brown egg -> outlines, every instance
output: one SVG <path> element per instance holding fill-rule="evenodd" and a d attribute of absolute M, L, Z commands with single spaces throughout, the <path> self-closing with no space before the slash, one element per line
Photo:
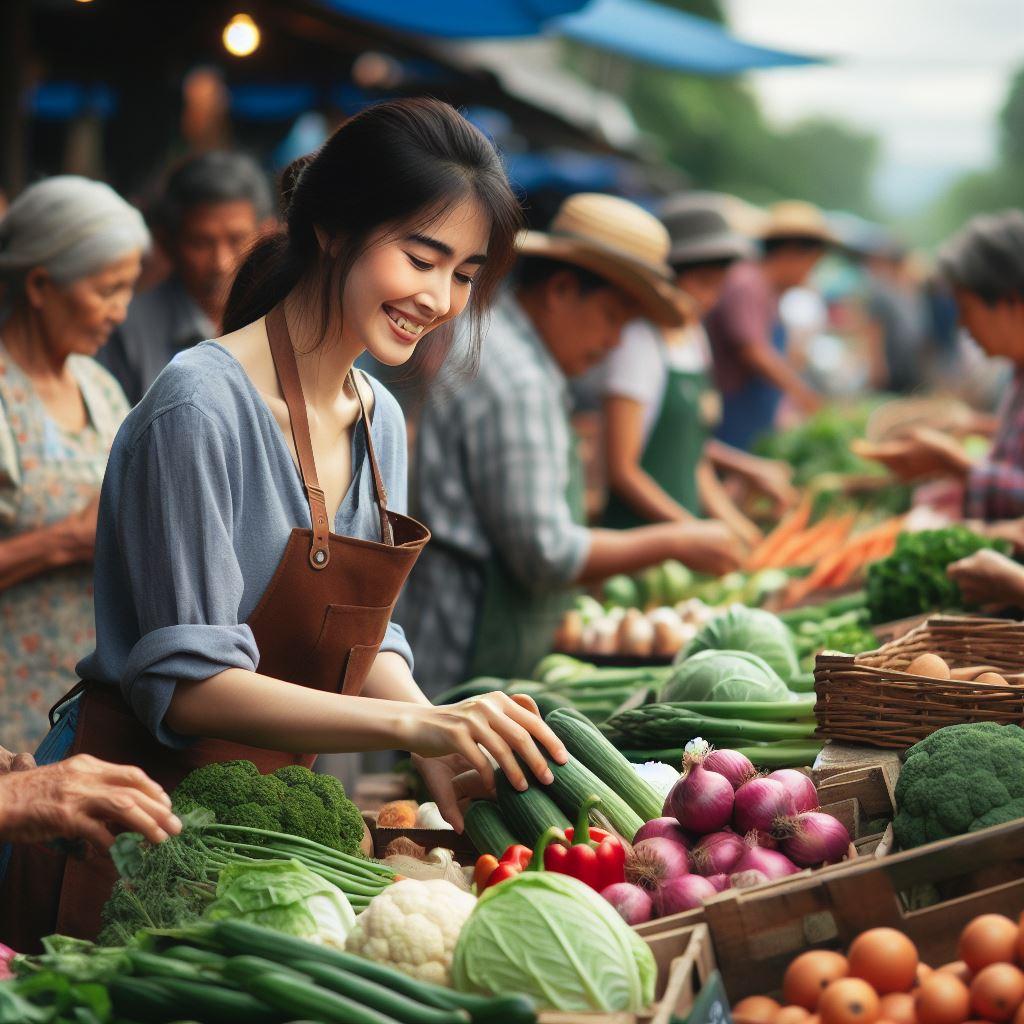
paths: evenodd
<path fill-rule="evenodd" d="M 1001 674 L 994 672 L 986 672 L 979 675 L 974 681 L 980 683 L 1007 686 L 1009 685 L 1007 681 Z"/>
<path fill-rule="evenodd" d="M 906 673 L 937 679 L 950 679 L 950 669 L 947 663 L 937 655 L 929 653 L 918 656 L 905 669 Z"/>

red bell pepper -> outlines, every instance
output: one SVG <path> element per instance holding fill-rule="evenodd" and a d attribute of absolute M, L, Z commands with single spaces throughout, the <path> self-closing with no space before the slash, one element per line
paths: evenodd
<path fill-rule="evenodd" d="M 565 832 L 572 845 L 564 846 L 549 845 L 546 850 L 544 863 L 547 870 L 572 876 L 599 892 L 611 884 L 625 881 L 624 868 L 627 850 L 619 839 L 604 830 L 589 827 L 589 815 L 592 809 L 600 805 L 600 798 L 593 795 L 585 800 L 580 809 L 576 828 Z"/>
<path fill-rule="evenodd" d="M 521 873 L 529 864 L 534 855 L 534 851 L 524 845 L 516 844 L 507 848 L 499 861 L 488 853 L 478 859 L 474 872 L 474 880 L 477 886 L 478 895 L 491 886 Z"/>

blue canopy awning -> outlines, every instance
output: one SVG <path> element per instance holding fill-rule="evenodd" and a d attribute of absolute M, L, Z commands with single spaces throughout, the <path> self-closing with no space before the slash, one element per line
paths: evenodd
<path fill-rule="evenodd" d="M 383 0 L 323 0 L 325 4 L 344 14 L 400 31 L 449 38 L 480 38 L 536 35 L 549 19 L 577 11 L 586 4 L 587 0 Z"/>
<path fill-rule="evenodd" d="M 646 0 L 593 0 L 577 12 L 557 19 L 549 27 L 555 32 L 587 44 L 675 70 L 710 75 L 729 75 L 757 68 L 807 65 L 821 62 L 820 58 L 786 52 L 742 42 L 717 23 Z"/>

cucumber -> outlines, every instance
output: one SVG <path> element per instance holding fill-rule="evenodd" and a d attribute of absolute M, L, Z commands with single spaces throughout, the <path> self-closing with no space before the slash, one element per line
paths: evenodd
<path fill-rule="evenodd" d="M 161 957 L 168 957 L 191 964 L 216 968 L 223 968 L 227 961 L 226 957 L 212 950 L 202 949 L 194 946 L 178 945 L 162 950 Z"/>
<path fill-rule="evenodd" d="M 645 822 L 661 816 L 664 800 L 650 785 L 637 775 L 631 764 L 607 738 L 591 723 L 579 719 L 572 714 L 560 711 L 552 714 L 547 720 L 548 724 L 565 746 L 568 751 L 620 796 Z"/>
<path fill-rule="evenodd" d="M 311 961 L 295 961 L 295 967 L 310 977 L 321 987 L 388 1015 L 405 1024 L 469 1024 L 470 1016 L 465 1010 L 443 1010 L 428 1006 L 376 983 L 322 963 Z"/>
<path fill-rule="evenodd" d="M 481 696 L 491 692 L 504 690 L 508 680 L 493 677 L 476 677 L 450 688 L 431 701 L 436 706 L 457 703 L 463 700 Z"/>
<path fill-rule="evenodd" d="M 546 789 L 557 804 L 568 814 L 575 815 L 586 798 L 593 794 L 601 798 L 600 812 L 609 822 L 614 830 L 629 842 L 645 822 L 621 797 L 575 757 L 571 753 L 567 762 L 561 766 L 548 757 L 548 764 L 555 779 Z"/>
<path fill-rule="evenodd" d="M 474 800 L 464 814 L 465 831 L 479 853 L 484 854 L 489 853 L 499 858 L 508 847 L 515 844 L 517 840 L 508 827 L 496 805 L 489 800 Z"/>
<path fill-rule="evenodd" d="M 551 827 L 557 827 L 563 831 L 573 824 L 553 800 L 536 784 L 523 791 L 516 790 L 502 772 L 495 772 L 498 809 L 508 828 L 519 842 L 531 847 L 535 846 L 540 837 Z"/>
<path fill-rule="evenodd" d="M 247 983 L 248 990 L 262 1001 L 275 1007 L 292 1019 L 298 1014 L 334 1024 L 396 1024 L 396 1019 L 338 994 L 310 984 L 309 980 L 289 974 L 272 973 L 251 977 Z"/>

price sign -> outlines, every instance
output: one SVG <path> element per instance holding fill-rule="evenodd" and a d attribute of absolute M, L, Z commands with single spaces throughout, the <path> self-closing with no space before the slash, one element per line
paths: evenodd
<path fill-rule="evenodd" d="M 732 1024 L 732 1020 L 728 998 L 719 972 L 716 970 L 710 975 L 697 996 L 690 1014 L 685 1020 L 685 1024 Z M 682 1018 L 674 1017 L 672 1021 L 682 1024 Z"/>

